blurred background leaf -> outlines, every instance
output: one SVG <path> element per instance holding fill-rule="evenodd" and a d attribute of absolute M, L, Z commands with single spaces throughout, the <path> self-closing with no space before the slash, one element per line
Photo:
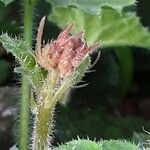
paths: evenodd
<path fill-rule="evenodd" d="M 124 47 L 125 48 L 121 47 L 123 48 L 116 48 L 114 49 L 115 51 L 116 56 L 118 61 L 119 69 L 120 78 L 119 87 L 119 92 L 121 97 L 127 96 L 126 95 L 127 93 L 129 88 L 131 85 L 131 84 L 133 77 L 133 69 L 134 65 L 132 50 L 130 48 Z"/>
<path fill-rule="evenodd" d="M 84 0 L 45 0 L 50 3 L 56 7 L 63 7 L 74 6 L 90 14 L 97 15 L 99 15 L 101 11 L 101 8 L 105 6 L 106 6 L 113 7 L 111 8 L 118 10 L 116 11 L 121 12 L 123 8 L 131 5 L 135 5 L 135 0 L 116 0 L 118 1 L 114 0 L 94 0 L 90 1 Z"/>
<path fill-rule="evenodd" d="M 61 106 L 58 107 L 57 117 L 56 122 L 57 120 L 56 132 L 55 132 L 57 140 L 63 142 L 61 141 L 65 142 L 77 137 L 78 134 L 80 138 L 86 138 L 87 136 L 92 140 L 96 138 L 96 140 L 105 139 L 127 139 L 131 141 L 132 141 L 133 135 L 134 130 L 138 132 L 142 131 L 142 124 L 145 128 L 149 128 L 150 124 L 150 121 L 145 121 L 145 120 L 141 118 L 131 117 L 124 118 L 120 116 L 116 116 L 108 115 L 105 108 L 100 106 L 96 109 L 84 108 L 80 108 L 80 110 L 72 107 L 65 108 Z M 148 137 L 147 135 L 147 139 L 149 139 Z M 92 122 L 92 127 L 91 125 Z"/>
<path fill-rule="evenodd" d="M 74 8 L 54 8 L 53 11 L 52 15 L 50 15 L 49 19 L 58 24 L 58 26 L 62 28 L 63 27 L 69 22 L 74 22 L 74 27 L 73 32 L 85 31 L 85 37 L 87 41 L 88 44 L 91 44 L 95 42 L 99 42 L 101 45 L 101 47 L 123 46 L 137 46 L 146 48 L 150 48 L 150 35 L 149 31 L 140 24 L 139 20 L 136 16 L 132 15 L 120 14 L 116 11 L 110 8 L 103 8 L 100 15 L 98 16 L 93 16 L 85 13 Z"/>

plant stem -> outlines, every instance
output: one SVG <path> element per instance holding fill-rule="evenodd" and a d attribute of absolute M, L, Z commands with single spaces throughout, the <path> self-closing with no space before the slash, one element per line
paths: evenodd
<path fill-rule="evenodd" d="M 28 81 L 28 80 L 25 74 L 23 74 L 22 77 L 22 81 L 21 96 L 21 100 L 20 117 L 20 131 L 19 148 L 21 150 L 26 150 L 28 149 L 29 133 L 29 116 L 30 92 L 30 87 Z M 32 0 L 25 0 L 23 1 L 24 15 L 24 42 L 25 40 L 28 44 L 32 45 L 32 31 L 33 25 L 32 21 L 33 13 L 34 1 Z"/>
<path fill-rule="evenodd" d="M 35 117 L 35 121 L 33 137 L 32 149 L 35 150 L 47 150 L 51 144 L 50 141 L 51 140 L 49 136 L 52 134 L 53 120 L 53 114 L 56 103 L 53 99 L 54 94 L 55 94 L 54 90 L 56 86 L 57 80 L 57 74 L 54 73 L 56 72 L 52 72 L 52 74 L 48 76 L 46 80 L 44 86 L 43 84 L 41 92 L 38 95 L 38 105 L 37 112 Z"/>
<path fill-rule="evenodd" d="M 28 124 L 29 126 L 29 105 L 30 91 L 30 87 L 29 87 L 27 78 L 23 73 L 22 77 L 22 81 L 21 96 L 22 94 L 21 100 L 20 121 L 20 132 L 19 147 L 22 150 L 27 150 L 28 144 L 28 140 L 29 140 L 28 136 L 29 130 Z"/>
<path fill-rule="evenodd" d="M 50 140 L 49 136 L 51 131 L 53 119 L 53 114 L 54 108 L 49 108 L 45 107 L 45 103 L 46 105 L 47 101 L 51 101 L 51 99 L 43 99 L 43 103 L 42 101 L 41 104 L 38 108 L 38 110 L 37 114 L 35 118 L 35 130 L 33 140 L 34 140 L 33 143 L 33 148 L 31 149 L 36 150 L 47 150 L 50 145 Z"/>

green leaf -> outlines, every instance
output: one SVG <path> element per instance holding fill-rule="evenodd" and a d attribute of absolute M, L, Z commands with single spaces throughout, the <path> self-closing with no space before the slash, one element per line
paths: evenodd
<path fill-rule="evenodd" d="M 125 141 L 115 140 L 111 140 L 107 141 L 109 140 L 103 140 L 105 141 L 101 141 L 99 144 L 102 150 L 124 150 L 122 149 L 127 150 L 138 150 L 138 147 L 135 145 L 131 143 L 124 140 Z"/>
<path fill-rule="evenodd" d="M 19 61 L 21 64 L 23 69 L 26 70 L 32 70 L 36 63 L 34 59 L 34 56 L 30 48 L 27 43 L 26 43 L 21 40 L 20 40 L 13 38 L 10 37 L 6 34 L 2 34 L 0 37 L 0 41 L 2 42 L 3 46 L 7 51 L 7 52 L 11 52 Z"/>
<path fill-rule="evenodd" d="M 72 149 L 77 150 L 101 150 L 103 149 L 99 147 L 98 143 L 97 143 L 94 141 L 82 139 L 77 139 L 79 140 L 74 140 L 67 143 L 63 145 L 61 145 L 58 147 L 54 148 L 54 150 L 74 150 Z"/>
<path fill-rule="evenodd" d="M 49 19 L 58 24 L 58 26 L 62 28 L 63 27 L 69 22 L 74 22 L 74 26 L 73 31 L 74 33 L 85 30 L 85 37 L 89 45 L 95 42 L 99 42 L 101 46 L 101 47 L 122 46 L 137 46 L 146 48 L 150 48 L 150 34 L 147 29 L 142 26 L 139 21 L 138 17 L 134 16 L 135 15 L 120 14 L 116 11 L 114 9 L 108 8 L 103 8 L 101 12 L 101 15 L 97 16 L 93 16 L 85 13 L 77 9 L 73 8 L 54 8 L 52 13 L 49 18 Z"/>
<path fill-rule="evenodd" d="M 0 0 L 2 2 L 6 5 L 5 6 L 12 2 L 13 1 L 15 0 Z"/>
<path fill-rule="evenodd" d="M 129 6 L 135 4 L 135 0 L 87 0 L 89 1 L 85 0 L 45 0 L 55 6 L 64 7 L 70 6 L 74 6 L 81 10 L 82 10 L 90 14 L 95 15 L 99 15 L 102 7 L 107 6 L 111 7 L 119 12 L 123 11 L 122 10 L 125 6 Z"/>
<path fill-rule="evenodd" d="M 77 139 L 79 140 L 74 140 L 69 142 L 64 145 L 60 145 L 58 148 L 54 148 L 54 150 L 72 150 L 70 149 L 79 150 L 138 150 L 137 146 L 131 143 L 124 140 L 125 141 L 115 140 L 104 140 L 104 141 L 102 140 L 96 143 L 97 142 L 89 140 L 81 139 Z"/>
<path fill-rule="evenodd" d="M 15 70 L 23 71 L 28 75 L 29 79 L 33 85 L 35 89 L 38 87 L 40 87 L 44 78 L 45 73 L 44 70 L 43 71 L 41 67 L 39 67 L 35 60 L 34 55 L 32 52 L 31 48 L 29 47 L 27 43 L 21 40 L 9 37 L 7 34 L 2 34 L 0 37 L 0 42 L 2 42 L 3 47 L 8 51 L 6 52 L 10 52 L 14 55 L 21 65 L 21 68 Z"/>
<path fill-rule="evenodd" d="M 128 91 L 132 81 L 133 75 L 133 69 L 134 63 L 131 49 L 130 49 L 126 47 L 124 48 L 117 48 L 113 49 L 115 50 L 115 53 L 117 57 L 120 73 L 120 80 L 119 84 L 120 96 L 123 97 L 127 94 Z"/>

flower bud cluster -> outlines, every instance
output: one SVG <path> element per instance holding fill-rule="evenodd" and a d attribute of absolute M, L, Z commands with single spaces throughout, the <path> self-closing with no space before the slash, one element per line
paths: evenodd
<path fill-rule="evenodd" d="M 100 45 L 96 44 L 95 44 L 89 47 L 87 46 L 86 42 L 83 42 L 83 36 L 84 32 L 77 33 L 76 35 L 70 35 L 70 32 L 73 26 L 73 24 L 69 24 L 59 35 L 57 39 L 51 41 L 46 44 L 38 51 L 37 56 L 38 63 L 48 71 L 55 70 L 61 78 L 63 78 L 67 75 L 71 73 L 79 64 L 87 53 L 88 53 L 92 50 L 97 48 Z"/>

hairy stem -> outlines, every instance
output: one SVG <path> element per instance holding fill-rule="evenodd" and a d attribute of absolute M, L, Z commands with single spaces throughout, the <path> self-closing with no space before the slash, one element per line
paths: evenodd
<path fill-rule="evenodd" d="M 47 150 L 50 145 L 50 139 L 49 137 L 51 133 L 50 132 L 52 131 L 50 131 L 52 127 L 53 112 L 54 108 L 46 108 L 44 104 L 48 102 L 45 102 L 52 99 L 44 99 L 46 100 L 42 100 L 44 101 L 40 103 L 42 104 L 38 107 L 38 111 L 35 118 L 35 127 L 34 125 L 35 129 L 33 138 L 33 142 L 32 149 L 35 150 Z"/>
<path fill-rule="evenodd" d="M 27 150 L 28 148 L 29 135 L 28 137 L 29 130 L 29 108 L 30 92 L 30 88 L 28 82 L 28 80 L 25 74 L 23 74 L 22 77 L 22 81 L 21 96 L 21 100 L 20 117 L 20 132 L 19 145 L 19 149 L 22 150 Z M 32 21 L 33 12 L 34 2 L 33 0 L 25 0 L 23 1 L 24 15 L 24 39 L 28 44 L 32 45 L 32 30 L 33 26 Z"/>
<path fill-rule="evenodd" d="M 43 86 L 41 91 L 38 95 L 38 105 L 37 112 L 35 118 L 34 130 L 33 134 L 33 138 L 32 149 L 35 150 L 47 150 L 51 144 L 50 141 L 51 143 L 50 135 L 52 134 L 53 120 L 53 113 L 56 103 L 57 102 L 53 101 L 53 97 L 55 93 L 55 89 L 57 81 L 57 74 L 54 72 L 52 72 L 52 74 L 48 76 L 46 80 L 44 85 Z"/>

